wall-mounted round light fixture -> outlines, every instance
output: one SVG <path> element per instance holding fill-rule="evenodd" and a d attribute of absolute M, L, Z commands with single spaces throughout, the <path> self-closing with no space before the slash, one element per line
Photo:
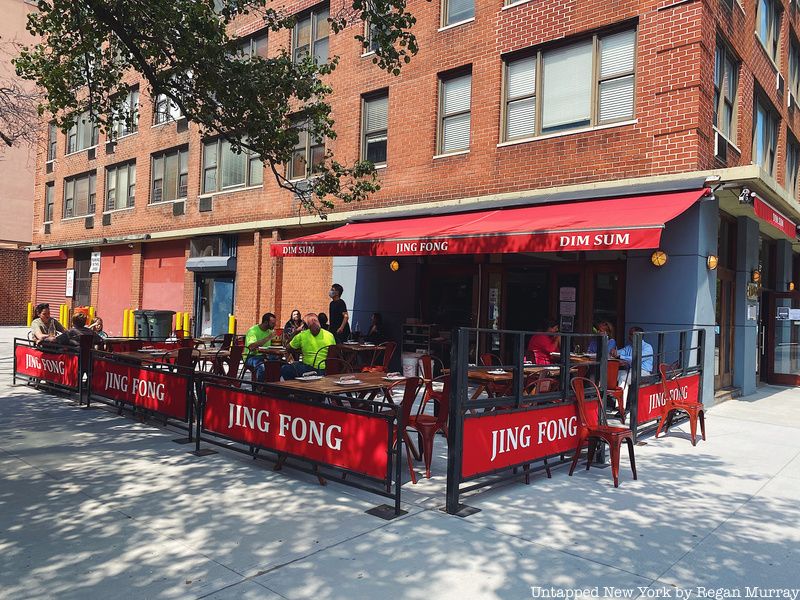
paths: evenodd
<path fill-rule="evenodd" d="M 795 290 L 795 286 L 794 282 L 788 282 L 787 287 L 788 291 L 793 291 Z"/>
<path fill-rule="evenodd" d="M 651 263 L 657 267 L 661 267 L 665 265 L 668 261 L 668 257 L 666 253 L 660 250 L 657 250 L 652 253 L 651 258 Z"/>
<path fill-rule="evenodd" d="M 753 283 L 760 283 L 761 279 L 761 271 L 757 269 L 753 271 L 751 277 Z"/>
<path fill-rule="evenodd" d="M 393 260 L 389 263 L 389 267 L 391 271 L 396 272 L 399 270 L 400 266 L 398 261 L 397 260 Z"/>
<path fill-rule="evenodd" d="M 714 255 L 709 255 L 707 258 L 707 268 L 710 270 L 716 270 L 719 261 L 718 256 Z"/>

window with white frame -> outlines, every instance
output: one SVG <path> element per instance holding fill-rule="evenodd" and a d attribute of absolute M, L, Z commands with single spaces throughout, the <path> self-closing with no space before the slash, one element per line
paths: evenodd
<path fill-rule="evenodd" d="M 151 180 L 151 192 L 150 203 L 169 202 L 186 198 L 188 193 L 188 148 L 184 147 L 152 155 Z"/>
<path fill-rule="evenodd" d="M 266 31 L 241 40 L 237 40 L 237 51 L 239 55 L 245 58 L 251 59 L 255 57 L 267 58 L 267 47 L 268 37 Z"/>
<path fill-rule="evenodd" d="M 388 92 L 384 92 L 367 96 L 362 99 L 362 160 L 367 160 L 376 165 L 386 165 L 387 157 L 388 123 Z"/>
<path fill-rule="evenodd" d="M 105 211 L 109 211 L 126 208 L 134 206 L 135 200 L 136 174 L 136 165 L 134 161 L 107 168 L 106 173 L 106 186 Z"/>
<path fill-rule="evenodd" d="M 375 38 L 375 35 L 378 30 L 378 25 L 369 22 L 365 22 L 365 40 L 367 44 L 365 51 L 367 53 L 374 52 L 377 48 L 377 42 Z"/>
<path fill-rule="evenodd" d="M 54 182 L 50 182 L 45 185 L 45 192 L 44 215 L 44 222 L 48 223 L 53 221 L 54 203 Z"/>
<path fill-rule="evenodd" d="M 452 76 L 441 76 L 439 82 L 439 110 L 437 154 L 445 154 L 469 150 L 470 142 L 471 96 L 471 73 Z"/>
<path fill-rule="evenodd" d="M 81 175 L 64 179 L 64 195 L 63 218 L 86 216 L 95 214 L 96 204 L 96 173 L 92 172 Z"/>
<path fill-rule="evenodd" d="M 794 36 L 791 36 L 788 65 L 789 69 L 788 74 L 788 90 L 792 93 L 795 102 L 800 102 L 800 44 Z"/>
<path fill-rule="evenodd" d="M 318 138 L 308 133 L 308 123 L 304 120 L 296 120 L 295 127 L 298 133 L 298 141 L 294 148 L 291 161 L 287 166 L 287 178 L 291 180 L 305 179 L 313 175 L 317 168 L 323 164 L 325 159 L 325 148 L 324 139 Z"/>
<path fill-rule="evenodd" d="M 798 194 L 798 170 L 800 167 L 800 146 L 795 137 L 788 132 L 787 139 L 786 162 L 786 171 L 785 188 L 789 191 L 792 198 L 796 198 Z"/>
<path fill-rule="evenodd" d="M 138 132 L 139 102 L 139 86 L 134 86 L 128 92 L 120 104 L 119 112 L 115 116 L 113 124 L 113 137 L 118 138 Z"/>
<path fill-rule="evenodd" d="M 729 141 L 736 142 L 736 100 L 738 85 L 738 63 L 724 44 L 717 42 L 715 60 L 714 83 L 714 103 L 713 124 Z"/>
<path fill-rule="evenodd" d="M 773 61 L 777 63 L 779 59 L 781 11 L 779 0 L 757 0 L 756 31 L 757 36 L 767 53 Z"/>
<path fill-rule="evenodd" d="M 753 144 L 752 159 L 753 163 L 758 165 L 769 174 L 774 176 L 779 122 L 777 111 L 768 103 L 761 92 L 757 92 L 755 101 L 753 125 Z"/>
<path fill-rule="evenodd" d="M 506 60 L 505 73 L 503 141 L 523 139 L 551 133 L 630 120 L 634 115 L 636 30 L 600 34 L 565 46 L 543 50 L 520 57 Z"/>
<path fill-rule="evenodd" d="M 47 157 L 47 162 L 54 161 L 56 157 L 57 145 L 57 135 L 58 131 L 57 127 L 55 123 L 48 123 L 48 134 Z"/>
<path fill-rule="evenodd" d="M 237 154 L 232 149 L 231 143 L 223 138 L 205 142 L 203 149 L 203 174 L 202 193 L 209 193 L 246 186 L 257 186 L 263 184 L 263 164 L 256 154 L 246 149 Z"/>
<path fill-rule="evenodd" d="M 306 56 L 310 54 L 317 63 L 325 63 L 328 59 L 328 53 L 330 26 L 328 21 L 329 15 L 329 9 L 327 5 L 314 9 L 298 18 L 293 31 L 292 40 L 292 55 L 295 62 L 299 62 Z"/>
<path fill-rule="evenodd" d="M 69 154 L 93 147 L 97 145 L 99 137 L 99 127 L 93 122 L 88 111 L 78 116 L 75 123 L 67 132 L 67 137 L 66 154 Z"/>
<path fill-rule="evenodd" d="M 154 104 L 154 124 L 156 125 L 172 121 L 176 121 L 184 116 L 183 115 L 180 109 L 175 103 L 175 102 L 162 93 L 157 95 Z"/>
<path fill-rule="evenodd" d="M 456 24 L 473 18 L 475 13 L 474 0 L 442 0 L 442 26 L 447 26 Z"/>

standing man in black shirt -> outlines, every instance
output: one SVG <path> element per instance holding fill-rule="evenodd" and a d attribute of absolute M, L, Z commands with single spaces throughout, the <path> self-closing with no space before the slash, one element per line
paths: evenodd
<path fill-rule="evenodd" d="M 341 343 L 349 339 L 350 335 L 349 318 L 346 303 L 340 298 L 343 292 L 343 288 L 339 283 L 334 283 L 331 287 L 329 294 L 331 301 L 329 307 L 329 320 L 330 324 L 329 329 L 334 335 L 337 343 Z"/>

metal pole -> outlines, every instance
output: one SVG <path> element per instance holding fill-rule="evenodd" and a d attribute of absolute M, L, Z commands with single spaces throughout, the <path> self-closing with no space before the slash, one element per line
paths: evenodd
<path fill-rule="evenodd" d="M 630 383 L 628 387 L 628 405 L 630 408 L 630 422 L 634 444 L 637 440 L 638 418 L 638 393 L 640 385 L 640 380 L 642 360 L 642 350 L 643 332 L 635 332 L 632 341 L 632 358 L 630 368 Z"/>
<path fill-rule="evenodd" d="M 13 348 L 14 352 L 13 353 L 13 366 L 12 381 L 12 385 L 16 385 L 17 362 L 16 355 L 16 350 L 18 346 L 18 342 L 17 338 L 14 339 Z"/>
<path fill-rule="evenodd" d="M 698 354 L 699 352 L 698 361 L 699 371 L 700 375 L 699 380 L 699 389 L 698 393 L 701 403 L 703 400 L 703 386 L 705 375 L 705 354 L 706 332 L 706 328 L 700 328 L 698 331 Z"/>
<path fill-rule="evenodd" d="M 398 409 L 398 418 L 396 419 L 397 429 L 397 443 L 395 446 L 395 494 L 394 512 L 397 517 L 402 513 L 401 508 L 401 472 L 402 446 L 404 442 L 405 423 L 402 422 L 402 411 Z"/>
<path fill-rule="evenodd" d="M 687 369 L 690 353 L 688 349 L 691 345 L 691 340 L 692 336 L 687 336 L 687 333 L 691 332 L 691 330 L 684 330 L 680 332 L 680 348 L 679 355 L 681 374 L 685 375 Z M 687 345 L 687 338 L 688 337 L 689 342 Z"/>
<path fill-rule="evenodd" d="M 462 403 L 468 392 L 467 384 L 468 342 L 469 329 L 457 328 L 454 342 L 451 347 L 451 376 L 448 439 L 448 458 L 446 496 L 446 513 L 453 514 L 458 513 L 463 443 L 463 428 L 464 410 Z"/>
<path fill-rule="evenodd" d="M 517 341 L 514 345 L 514 363 L 516 370 L 514 377 L 514 390 L 515 400 L 514 407 L 519 409 L 524 391 L 524 383 L 525 379 L 524 368 L 524 334 L 513 334 Z"/>

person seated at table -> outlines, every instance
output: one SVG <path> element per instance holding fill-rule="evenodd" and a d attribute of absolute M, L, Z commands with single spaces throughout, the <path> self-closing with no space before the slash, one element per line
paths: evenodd
<path fill-rule="evenodd" d="M 88 327 L 94 331 L 100 337 L 106 339 L 108 336 L 104 329 L 103 319 L 96 315 L 94 320 Z"/>
<path fill-rule="evenodd" d="M 288 344 L 294 336 L 305 328 L 305 324 L 302 319 L 301 313 L 298 309 L 294 309 L 291 314 L 290 318 L 286 323 L 283 330 L 284 339 L 284 343 Z"/>
<path fill-rule="evenodd" d="M 86 326 L 87 316 L 83 313 L 76 313 L 72 319 L 72 327 L 68 330 L 56 337 L 52 342 L 58 345 L 80 347 L 80 338 L 83 336 L 91 336 L 92 340 L 92 346 L 96 346 L 103 343 L 102 338 L 92 329 Z"/>
<path fill-rule="evenodd" d="M 532 360 L 536 365 L 545 365 L 554 364 L 551 353 L 558 353 L 560 348 L 560 336 L 552 335 L 542 333 L 531 336 L 527 348 L 526 357 Z M 551 319 L 545 319 L 543 326 L 544 331 L 551 334 L 556 333 L 560 330 L 557 322 Z"/>
<path fill-rule="evenodd" d="M 609 353 L 618 347 L 614 338 L 614 330 L 613 326 L 609 321 L 601 320 L 596 323 L 595 328 L 599 336 L 604 334 L 608 337 L 607 348 Z M 598 340 L 594 338 L 588 343 L 587 352 L 590 354 L 597 354 L 598 344 Z"/>
<path fill-rule="evenodd" d="M 253 369 L 255 375 L 255 379 L 259 382 L 263 382 L 265 377 L 264 357 L 259 352 L 259 347 L 268 346 L 276 335 L 274 331 L 276 320 L 274 313 L 267 312 L 263 314 L 261 322 L 253 326 L 246 332 L 244 345 L 245 345 L 246 358 L 245 363 L 247 367 Z"/>
<path fill-rule="evenodd" d="M 633 361 L 633 340 L 634 334 L 643 332 L 643 328 L 634 326 L 629 329 L 628 336 L 628 344 L 619 350 L 615 349 L 610 351 L 610 355 L 614 358 L 619 358 L 623 363 L 620 368 L 618 378 L 618 384 L 623 390 L 623 402 L 627 407 L 627 398 L 628 388 L 631 381 L 631 365 Z M 642 338 L 642 347 L 641 376 L 647 376 L 653 373 L 653 369 L 654 351 L 652 346 Z"/>
<path fill-rule="evenodd" d="M 383 327 L 382 316 L 378 312 L 372 313 L 370 327 L 365 337 L 365 341 L 377 344 L 382 344 L 386 339 Z"/>
<path fill-rule="evenodd" d="M 318 313 L 318 320 L 322 329 L 329 331 L 330 329 L 327 315 L 323 312 L 319 312 L 321 313 Z"/>
<path fill-rule="evenodd" d="M 324 363 L 327 358 L 327 347 L 335 345 L 336 341 L 332 333 L 321 328 L 318 315 L 314 313 L 308 313 L 304 318 L 306 328 L 295 335 L 289 343 L 290 347 L 302 351 L 302 362 L 295 362 L 281 366 L 281 377 L 285 380 L 292 380 L 310 371 L 316 371 L 324 375 Z"/>
<path fill-rule="evenodd" d="M 36 317 L 32 322 L 30 331 L 34 341 L 37 345 L 43 342 L 53 342 L 58 335 L 66 332 L 66 329 L 55 319 L 51 317 L 49 303 L 41 303 L 36 306 L 35 311 Z"/>

